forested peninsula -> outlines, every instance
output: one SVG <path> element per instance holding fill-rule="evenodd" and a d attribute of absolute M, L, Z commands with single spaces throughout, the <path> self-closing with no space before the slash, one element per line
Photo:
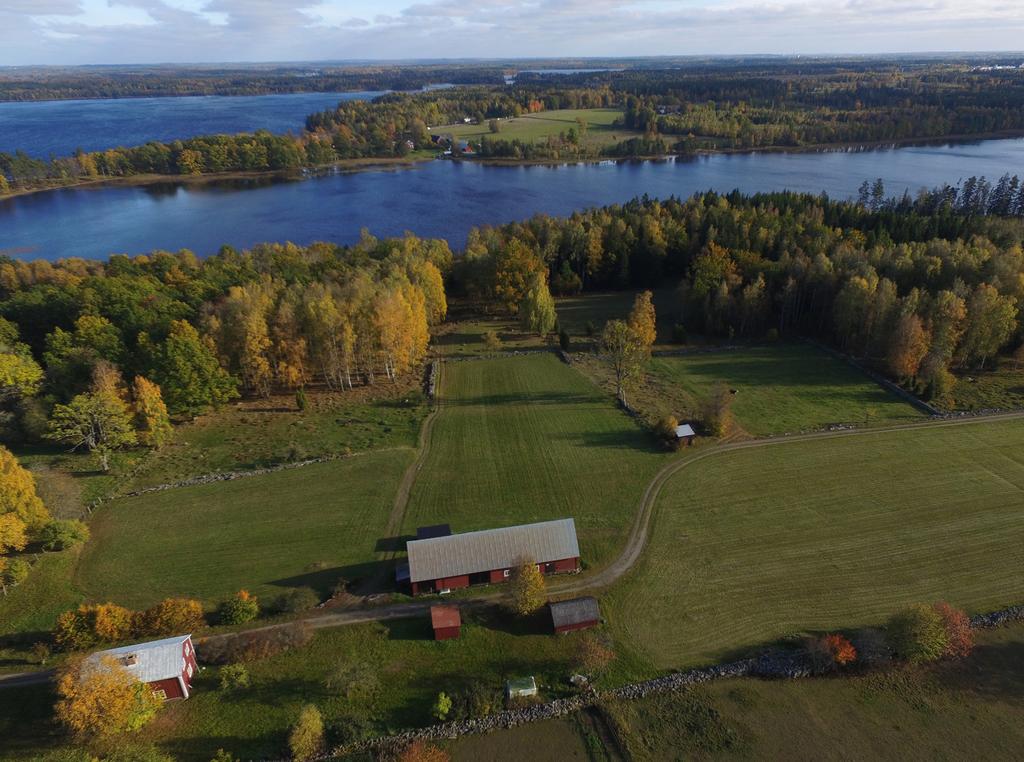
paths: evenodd
<path fill-rule="evenodd" d="M 380 162 L 404 162 L 437 157 L 509 162 L 581 161 L 630 157 L 656 157 L 718 151 L 793 150 L 1024 134 L 1024 78 L 1019 70 L 944 63 L 912 65 L 876 61 L 870 63 L 819 65 L 802 70 L 790 64 L 662 70 L 648 69 L 584 72 L 555 78 L 525 73 L 502 85 L 477 85 L 414 93 L 389 93 L 370 101 L 346 101 L 333 110 L 308 115 L 300 135 L 275 135 L 268 132 L 209 136 L 41 159 L 19 152 L 0 155 L 0 196 L 88 182 L 145 182 L 169 177 L 188 178 L 218 177 L 233 173 L 295 173 L 309 169 Z M 493 77 L 496 71 L 486 70 L 480 77 Z"/>

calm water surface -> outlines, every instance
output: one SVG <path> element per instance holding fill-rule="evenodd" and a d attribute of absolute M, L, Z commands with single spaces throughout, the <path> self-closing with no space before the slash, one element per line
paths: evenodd
<path fill-rule="evenodd" d="M 59 190 L 0 202 L 0 251 L 25 258 L 104 257 L 110 254 L 188 248 L 203 256 L 215 252 L 222 243 L 244 248 L 259 242 L 289 240 L 302 244 L 322 240 L 344 243 L 355 241 L 364 226 L 377 236 L 401 235 L 406 229 L 423 236 L 447 238 L 458 249 L 472 226 L 525 219 L 538 212 L 561 216 L 586 207 L 622 202 L 645 193 L 653 197 L 684 196 L 706 189 L 753 192 L 786 189 L 850 197 L 865 179 L 883 178 L 891 195 L 982 174 L 994 179 L 1006 172 L 1024 174 L 1024 140 L 997 140 L 968 144 L 831 153 L 718 155 L 687 160 L 545 167 L 488 167 L 473 163 L 429 162 L 412 169 L 336 174 L 299 181 L 260 185 L 256 183 L 185 186 L 90 188 Z"/>
<path fill-rule="evenodd" d="M 334 107 L 342 100 L 370 99 L 383 93 L 377 92 L 349 92 L 345 93 L 305 93 L 250 96 L 195 96 L 0 103 L 0 152 L 23 151 L 32 156 L 43 158 L 70 155 L 77 149 L 93 151 L 115 147 L 140 145 L 150 141 L 170 141 L 206 134 L 250 132 L 261 128 L 275 133 L 300 132 L 308 114 Z"/>

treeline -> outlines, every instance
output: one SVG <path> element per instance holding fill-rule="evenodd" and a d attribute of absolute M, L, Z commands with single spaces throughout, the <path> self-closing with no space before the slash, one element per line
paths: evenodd
<path fill-rule="evenodd" d="M 0 72 L 0 100 L 15 101 L 214 95 L 258 95 L 283 93 L 406 90 L 418 90 L 434 84 L 498 85 L 502 83 L 504 71 L 501 66 L 485 65 L 366 66 L 362 67 L 317 66 L 251 67 L 239 69 L 180 67 L 132 67 L 46 68 Z"/>
<path fill-rule="evenodd" d="M 444 318 L 447 310 L 443 276 L 453 259 L 446 242 L 414 238 L 379 240 L 367 236 L 354 246 L 269 244 L 241 253 L 228 248 L 203 261 L 186 251 L 134 257 L 116 256 L 105 262 L 68 259 L 55 263 L 0 259 L 0 434 L 6 441 L 54 439 L 102 453 L 117 446 L 94 439 L 108 435 L 81 423 L 114 412 L 125 444 L 149 444 L 146 410 L 166 406 L 161 417 L 191 417 L 241 394 L 257 396 L 318 384 L 341 390 L 406 373 L 425 356 L 430 326 Z M 130 390 L 123 381 L 137 379 Z"/>
<path fill-rule="evenodd" d="M 747 148 L 895 141 L 1018 131 L 1024 129 L 1024 77 L 1020 71 L 981 70 L 962 65 L 937 64 L 910 69 L 894 67 L 878 70 L 827 70 L 816 76 L 797 76 L 768 72 L 701 75 L 627 72 L 609 74 L 604 84 L 625 97 L 624 127 L 685 137 L 675 148 L 683 152 L 700 148 Z"/>
<path fill-rule="evenodd" d="M 624 205 L 591 210 L 560 219 L 540 215 L 526 222 L 474 230 L 452 276 L 455 287 L 475 299 L 495 301 L 514 311 L 538 271 L 546 274 L 555 293 L 678 285 L 672 312 L 684 332 L 724 337 L 763 338 L 767 333 L 816 336 L 874 364 L 925 395 L 938 398 L 949 396 L 953 381 L 949 369 L 985 366 L 1002 351 L 1021 343 L 1024 300 L 1024 225 L 1019 220 L 964 214 L 951 205 L 935 206 L 932 192 L 881 204 L 874 211 L 861 203 L 832 201 L 825 197 L 787 193 L 748 195 L 703 193 L 686 200 L 638 199 Z"/>

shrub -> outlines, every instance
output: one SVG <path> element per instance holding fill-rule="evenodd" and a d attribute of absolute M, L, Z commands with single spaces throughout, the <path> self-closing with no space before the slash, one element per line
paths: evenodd
<path fill-rule="evenodd" d="M 249 687 L 251 682 L 248 668 L 243 664 L 228 664 L 220 669 L 219 676 L 219 684 L 221 690 L 230 691 Z"/>
<path fill-rule="evenodd" d="M 679 442 L 675 432 L 679 424 L 678 420 L 675 416 L 667 415 L 658 420 L 655 426 L 655 435 L 667 446 L 674 448 L 678 447 Z"/>
<path fill-rule="evenodd" d="M 503 697 L 500 691 L 488 688 L 478 683 L 473 683 L 452 697 L 453 704 L 451 716 L 458 719 L 473 719 L 485 717 L 499 710 L 503 703 Z"/>
<path fill-rule="evenodd" d="M 218 610 L 219 619 L 222 623 L 230 625 L 247 623 L 257 618 L 259 614 L 259 607 L 257 599 L 244 590 L 240 590 L 236 595 L 222 602 Z"/>
<path fill-rule="evenodd" d="M 168 598 L 141 613 L 138 618 L 137 628 L 137 635 L 171 635 L 191 633 L 203 627 L 205 623 L 202 605 L 197 600 Z"/>
<path fill-rule="evenodd" d="M 732 414 L 731 410 L 733 394 L 723 382 L 715 382 L 708 396 L 704 401 L 702 415 L 704 424 L 709 434 L 715 437 L 722 437 L 729 433 L 732 425 Z"/>
<path fill-rule="evenodd" d="M 258 661 L 293 649 L 305 646 L 312 638 L 313 632 L 309 625 L 303 622 L 295 622 L 266 629 L 250 632 L 244 632 L 202 641 L 195 651 L 204 664 L 220 665 L 229 663 Z"/>
<path fill-rule="evenodd" d="M 807 645 L 808 654 L 814 671 L 819 674 L 833 671 L 838 668 L 846 666 L 854 662 L 857 657 L 857 650 L 846 637 L 840 634 L 830 634 L 822 637 L 811 639 Z"/>
<path fill-rule="evenodd" d="M 92 605 L 81 605 L 76 610 L 64 612 L 59 616 L 54 634 L 55 640 L 60 647 L 69 650 L 79 650 L 89 648 L 100 643 L 124 640 L 133 634 L 134 614 L 130 610 L 112 603 Z"/>
<path fill-rule="evenodd" d="M 584 673 L 591 676 L 598 674 L 604 671 L 615 657 L 615 653 L 606 642 L 594 634 L 587 634 L 580 638 L 577 649 L 577 667 Z"/>
<path fill-rule="evenodd" d="M 325 682 L 327 689 L 338 695 L 350 699 L 358 698 L 364 700 L 371 698 L 380 690 L 380 681 L 372 666 L 364 662 L 351 662 L 339 665 L 328 677 Z"/>
<path fill-rule="evenodd" d="M 686 344 L 688 336 L 687 331 L 684 325 L 680 323 L 673 324 L 671 338 L 673 344 Z"/>
<path fill-rule="evenodd" d="M 887 630 L 890 644 L 899 657 L 912 662 L 923 662 L 939 659 L 945 654 L 949 646 L 949 640 L 943 620 L 935 608 L 921 604 L 917 604 L 893 616 L 888 623 Z"/>
<path fill-rule="evenodd" d="M 968 617 L 964 611 L 956 608 L 946 602 L 940 602 L 933 607 L 942 621 L 948 641 L 944 656 L 952 658 L 964 658 L 971 654 L 974 644 L 973 630 Z"/>
<path fill-rule="evenodd" d="M 324 751 L 325 745 L 324 727 L 322 716 L 318 708 L 313 705 L 306 705 L 300 712 L 298 717 L 289 734 L 289 748 L 293 759 L 300 761 L 310 760 Z"/>
<path fill-rule="evenodd" d="M 58 519 L 50 522 L 44 526 L 40 533 L 39 538 L 44 549 L 50 551 L 58 551 L 70 548 L 88 541 L 90 533 L 86 524 L 79 520 L 68 520 Z"/>
<path fill-rule="evenodd" d="M 275 602 L 275 609 L 281 613 L 301 613 L 315 608 L 320 602 L 320 597 L 314 590 L 308 587 L 298 587 L 290 590 L 280 595 Z"/>
<path fill-rule="evenodd" d="M 423 740 L 418 740 L 409 745 L 398 757 L 398 762 L 447 762 L 451 759 L 447 752 Z"/>
<path fill-rule="evenodd" d="M 15 587 L 23 582 L 29 575 L 31 568 L 30 564 L 25 559 L 21 558 L 4 559 L 0 557 L 0 584 L 5 590 L 9 587 Z"/>
<path fill-rule="evenodd" d="M 432 707 L 431 712 L 436 719 L 443 721 L 447 718 L 452 709 L 453 701 L 446 693 L 442 691 L 438 695 Z"/>
<path fill-rule="evenodd" d="M 328 735 L 334 745 L 343 746 L 368 739 L 376 735 L 377 730 L 372 721 L 363 715 L 359 714 L 344 714 L 331 720 L 328 727 Z"/>
<path fill-rule="evenodd" d="M 295 397 L 297 409 L 301 412 L 305 412 L 308 407 L 308 398 L 304 388 L 300 386 L 296 391 Z"/>
<path fill-rule="evenodd" d="M 496 352 L 501 350 L 502 346 L 502 342 L 500 337 L 496 331 L 491 330 L 485 332 L 483 335 L 484 344 L 486 349 L 491 352 Z"/>
<path fill-rule="evenodd" d="M 588 337 L 593 337 L 597 332 L 597 327 L 593 320 L 588 320 L 585 325 L 585 331 Z"/>
<path fill-rule="evenodd" d="M 233 754 L 222 748 L 218 748 L 214 755 L 209 762 L 238 762 L 238 759 Z"/>
<path fill-rule="evenodd" d="M 175 758 L 169 755 L 155 747 L 148 745 L 144 746 L 133 745 L 119 747 L 103 757 L 103 762 L 175 762 Z"/>
<path fill-rule="evenodd" d="M 571 346 L 571 339 L 567 331 L 564 328 L 559 331 L 559 345 L 562 350 L 568 352 Z"/>
<path fill-rule="evenodd" d="M 50 647 L 46 642 L 38 641 L 32 645 L 31 650 L 30 648 L 34 660 L 41 665 L 45 665 L 51 656 L 51 651 Z"/>

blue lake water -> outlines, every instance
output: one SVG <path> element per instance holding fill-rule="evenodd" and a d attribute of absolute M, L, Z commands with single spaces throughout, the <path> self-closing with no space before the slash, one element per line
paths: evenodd
<path fill-rule="evenodd" d="M 79 148 L 90 152 L 114 147 L 140 145 L 150 141 L 170 141 L 206 134 L 250 132 L 261 128 L 275 133 L 300 132 L 308 114 L 334 107 L 342 100 L 367 99 L 379 96 L 381 92 L 351 92 L 347 93 L 305 93 L 250 96 L 219 96 L 167 97 L 0 103 L 0 152 L 24 151 L 29 155 L 42 158 L 69 155 Z"/>
<path fill-rule="evenodd" d="M 188 248 L 203 256 L 214 252 L 223 243 L 245 248 L 259 242 L 288 240 L 303 244 L 318 240 L 348 243 L 357 239 L 363 226 L 381 238 L 412 231 L 421 236 L 447 238 L 456 249 L 463 246 L 470 227 L 524 219 L 538 212 L 561 216 L 586 207 L 623 202 L 639 195 L 684 197 L 703 189 L 757 191 L 788 189 L 850 198 L 865 179 L 883 178 L 890 196 L 981 174 L 993 179 L 1007 172 L 1024 175 L 1024 139 L 961 144 L 799 154 L 771 153 L 703 156 L 692 160 L 612 163 L 550 167 L 490 167 L 468 162 L 431 161 L 409 169 L 338 174 L 278 183 L 247 182 L 184 186 L 173 183 L 150 187 L 96 187 L 53 191 L 0 201 L 0 251 L 23 258 L 105 257 L 112 253 L 139 253 L 157 249 Z"/>

